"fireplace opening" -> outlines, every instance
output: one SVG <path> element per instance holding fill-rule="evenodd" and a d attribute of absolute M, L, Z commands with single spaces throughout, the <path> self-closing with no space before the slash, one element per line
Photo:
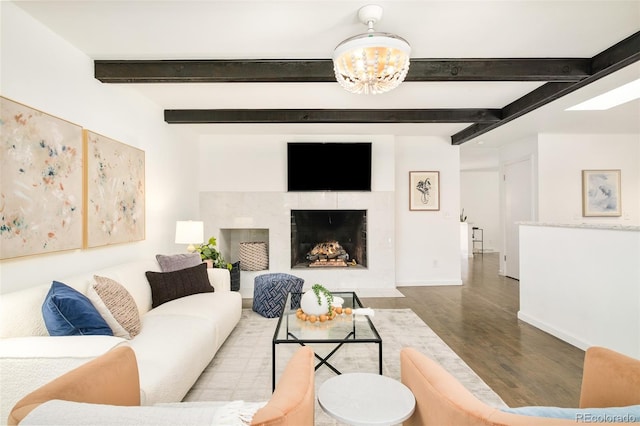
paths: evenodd
<path fill-rule="evenodd" d="M 367 267 L 367 210 L 291 210 L 291 268 L 324 267 L 328 268 L 343 267 Z"/>

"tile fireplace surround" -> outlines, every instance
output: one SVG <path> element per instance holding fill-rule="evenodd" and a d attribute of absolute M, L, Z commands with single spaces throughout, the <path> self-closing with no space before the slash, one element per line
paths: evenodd
<path fill-rule="evenodd" d="M 272 272 L 285 272 L 304 278 L 306 288 L 315 283 L 320 283 L 332 290 L 353 290 L 364 296 L 371 295 L 398 295 L 395 286 L 394 192 L 200 192 L 200 219 L 204 221 L 206 236 L 215 236 L 222 253 L 228 261 L 236 261 L 237 248 L 229 246 L 237 243 L 231 235 L 236 229 L 239 234 L 251 235 L 253 230 L 262 235 L 268 235 L 269 259 L 269 269 L 262 271 L 242 271 L 240 292 L 246 299 L 253 296 L 253 281 L 256 275 Z M 291 210 L 367 210 L 368 231 L 367 242 L 368 268 L 323 268 L 291 269 Z"/>

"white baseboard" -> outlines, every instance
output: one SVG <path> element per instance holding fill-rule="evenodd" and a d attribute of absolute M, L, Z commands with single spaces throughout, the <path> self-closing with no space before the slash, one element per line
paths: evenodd
<path fill-rule="evenodd" d="M 354 291 L 358 297 L 362 298 L 371 297 L 399 297 L 401 298 L 406 297 L 400 291 L 395 288 L 361 288 L 357 289 L 340 289 L 336 291 Z M 240 292 L 243 299 L 253 299 L 253 289 L 249 289 L 250 291 L 242 292 L 242 288 Z"/>
<path fill-rule="evenodd" d="M 362 298 L 371 297 L 406 297 L 400 291 L 395 288 L 361 288 L 357 289 L 347 290 L 348 291 L 354 291 L 358 297 Z"/>
<path fill-rule="evenodd" d="M 397 282 L 396 285 L 398 287 L 404 287 L 427 286 L 452 286 L 463 285 L 462 280 L 436 280 L 432 281 L 419 281 Z"/>
<path fill-rule="evenodd" d="M 583 350 L 585 350 L 592 345 L 577 337 L 571 334 L 552 326 L 549 324 L 528 315 L 519 310 L 518 313 L 517 318 L 531 325 L 556 337 L 570 344 Z"/>

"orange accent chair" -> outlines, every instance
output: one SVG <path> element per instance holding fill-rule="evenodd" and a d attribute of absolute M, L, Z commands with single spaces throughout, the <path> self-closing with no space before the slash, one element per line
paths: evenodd
<path fill-rule="evenodd" d="M 8 418 L 8 425 L 18 425 L 28 414 L 42 403 L 52 400 L 57 400 L 119 406 L 140 406 L 140 390 L 136 357 L 131 347 L 120 346 L 93 360 L 55 379 L 32 392 L 16 403 Z M 274 425 L 293 426 L 313 426 L 315 410 L 315 382 L 314 357 L 312 349 L 308 347 L 301 347 L 291 358 L 285 368 L 269 401 L 253 415 L 251 425 L 270 426 Z"/>
<path fill-rule="evenodd" d="M 411 418 L 406 421 L 403 425 L 438 426 L 452 425 L 459 426 L 505 426 L 509 425 L 522 426 L 576 425 L 576 420 L 529 416 L 504 412 L 497 408 L 489 406 L 476 398 L 455 378 L 436 362 L 413 348 L 403 348 L 400 355 L 401 369 L 401 380 L 413 393 L 416 399 L 416 409 Z M 608 349 L 600 347 L 591 347 L 586 352 L 579 408 L 593 408 L 624 407 L 640 404 L 640 361 Z"/>

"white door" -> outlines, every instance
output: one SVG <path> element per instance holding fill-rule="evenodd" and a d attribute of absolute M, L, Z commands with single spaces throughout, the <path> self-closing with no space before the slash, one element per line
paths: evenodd
<path fill-rule="evenodd" d="M 505 202 L 506 206 L 505 217 L 505 239 L 506 243 L 505 252 L 505 275 L 515 279 L 519 279 L 519 227 L 518 222 L 528 221 L 532 221 L 532 194 L 531 171 L 531 160 L 527 159 L 519 162 L 508 164 L 505 168 L 504 182 L 505 184 Z"/>

